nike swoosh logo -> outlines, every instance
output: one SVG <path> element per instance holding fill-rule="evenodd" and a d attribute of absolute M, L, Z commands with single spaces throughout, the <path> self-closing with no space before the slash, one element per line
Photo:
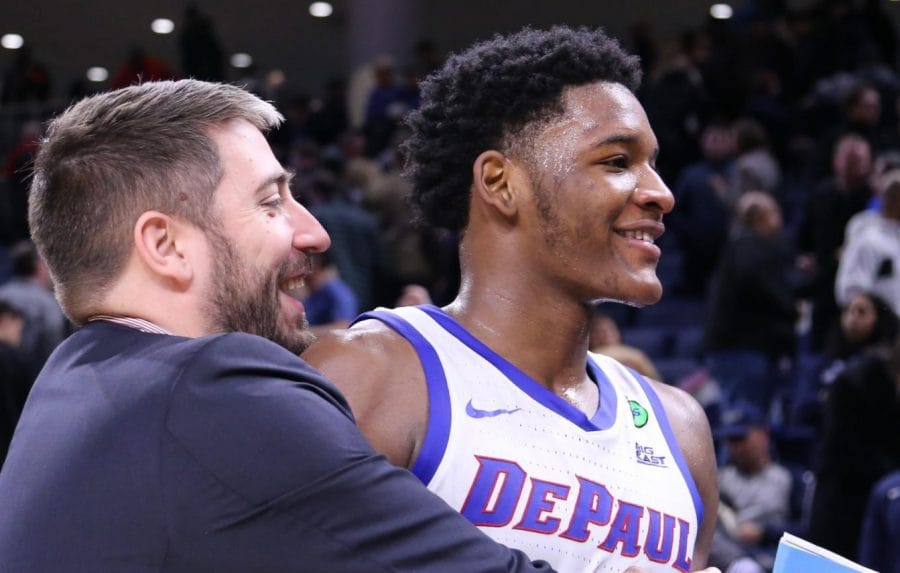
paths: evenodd
<path fill-rule="evenodd" d="M 511 414 L 520 411 L 522 408 L 509 409 L 483 410 L 475 408 L 472 404 L 472 400 L 470 399 L 466 406 L 466 412 L 468 416 L 478 419 L 479 418 L 494 417 L 505 414 Z"/>

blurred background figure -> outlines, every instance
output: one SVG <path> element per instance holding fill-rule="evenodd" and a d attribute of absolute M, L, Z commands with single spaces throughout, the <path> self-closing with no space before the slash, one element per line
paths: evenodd
<path fill-rule="evenodd" d="M 768 135 L 762 125 L 754 119 L 748 118 L 743 118 L 735 122 L 734 128 L 736 145 L 736 154 L 729 191 L 729 204 L 734 206 L 744 193 L 752 190 L 765 192 L 775 197 L 779 195 L 782 179 L 781 167 L 772 153 L 769 143 Z"/>
<path fill-rule="evenodd" d="M 686 167 L 678 178 L 673 189 L 677 207 L 666 220 L 667 228 L 671 229 L 682 252 L 681 279 L 678 293 L 692 297 L 701 297 L 705 295 L 708 281 L 716 267 L 727 237 L 731 216 L 729 182 L 732 178 L 735 141 L 732 128 L 724 123 L 712 122 L 702 131 L 701 148 L 703 159 Z"/>
<path fill-rule="evenodd" d="M 797 314 L 794 297 L 787 273 L 789 258 L 782 231 L 781 210 L 772 196 L 760 191 L 748 191 L 738 200 L 732 234 L 726 246 L 713 282 L 705 336 L 709 372 L 722 391 L 722 410 L 727 409 L 740 402 L 750 402 L 767 415 L 782 379 L 781 360 L 794 354 L 796 343 L 794 328 Z"/>
<path fill-rule="evenodd" d="M 224 65 L 224 55 L 212 21 L 207 15 L 203 14 L 195 4 L 189 4 L 184 11 L 184 23 L 179 40 L 182 72 L 186 77 L 210 81 L 221 81 L 225 80 Z"/>
<path fill-rule="evenodd" d="M 612 317 L 595 308 L 590 327 L 589 347 L 590 351 L 612 357 L 632 369 L 649 378 L 662 381 L 662 377 L 647 354 L 640 349 L 634 346 L 623 344 L 618 325 Z"/>
<path fill-rule="evenodd" d="M 876 349 L 846 368 L 833 382 L 824 406 L 824 426 L 821 439 L 821 450 L 816 470 L 816 485 L 813 499 L 809 536 L 810 540 L 853 560 L 857 559 L 862 520 L 870 492 L 877 481 L 900 467 L 900 350 L 900 341 L 888 349 Z"/>
<path fill-rule="evenodd" d="M 843 100 L 842 115 L 837 124 L 825 133 L 817 148 L 817 174 L 821 176 L 827 175 L 828 159 L 841 139 L 850 133 L 863 138 L 867 143 L 871 152 L 875 155 L 889 144 L 891 137 L 882 120 L 882 106 L 881 95 L 874 85 L 866 83 L 860 83 L 850 87 Z"/>
<path fill-rule="evenodd" d="M 834 285 L 841 248 L 843 244 L 846 225 L 853 215 L 865 209 L 872 195 L 868 180 L 872 169 L 871 148 L 867 141 L 858 135 L 850 134 L 839 138 L 833 153 L 833 176 L 820 181 L 807 201 L 796 240 L 800 256 L 797 261 L 798 267 L 808 278 L 807 292 L 813 305 L 811 346 L 813 351 L 821 352 L 828 329 L 839 311 L 834 297 Z"/>
<path fill-rule="evenodd" d="M 720 492 L 719 525 L 714 536 L 710 564 L 729 571 L 734 567 L 745 573 L 771 571 L 778 542 L 788 523 L 792 482 L 792 477 L 788 469 L 773 461 L 770 451 L 770 432 L 766 415 L 753 404 L 742 403 L 723 412 L 717 438 L 725 442 L 727 461 L 719 470 L 718 480 Z"/>
<path fill-rule="evenodd" d="M 896 172 L 898 176 L 888 183 L 880 198 L 879 216 L 870 219 L 849 238 L 841 254 L 835 281 L 835 296 L 838 304 L 845 305 L 856 292 L 865 291 L 877 294 L 891 305 L 895 313 L 900 314 L 900 172 Z"/>
<path fill-rule="evenodd" d="M 384 271 L 385 260 L 382 241 L 377 220 L 373 215 L 351 201 L 347 194 L 345 186 L 331 173 L 319 170 L 312 177 L 311 195 L 301 199 L 326 230 L 331 238 L 330 260 L 337 268 L 339 276 L 354 291 L 360 312 L 373 308 L 377 299 L 377 284 Z"/>
<path fill-rule="evenodd" d="M 351 288 L 341 279 L 337 268 L 333 263 L 328 251 L 322 253 L 318 253 L 310 257 L 312 271 L 304 280 L 309 293 L 303 301 L 308 322 L 314 332 L 318 332 L 346 328 L 359 312 L 356 296 Z"/>
<path fill-rule="evenodd" d="M 859 562 L 882 573 L 900 573 L 900 534 L 900 469 L 882 479 L 874 486 L 866 508 L 860 540 Z"/>
<path fill-rule="evenodd" d="M 400 296 L 397 300 L 395 306 L 412 306 L 428 304 L 432 304 L 432 300 L 428 291 L 424 286 L 416 284 L 408 284 L 403 287 Z"/>
<path fill-rule="evenodd" d="M 8 154 L 3 169 L 3 174 L 7 180 L 6 197 L 0 200 L 0 215 L 3 229 L 0 233 L 0 241 L 7 244 L 11 244 L 29 237 L 27 222 L 27 199 L 30 182 L 30 168 L 37 153 L 42 133 L 41 123 L 37 121 L 28 121 L 22 124 L 18 140 Z"/>
<path fill-rule="evenodd" d="M 374 71 L 375 83 L 368 97 L 365 116 L 364 129 L 368 146 L 367 152 L 372 155 L 387 147 L 394 132 L 407 112 L 418 107 L 418 94 L 415 87 L 406 82 L 398 80 L 395 65 L 393 59 L 387 56 L 381 56 L 374 61 Z"/>
<path fill-rule="evenodd" d="M 869 292 L 857 292 L 843 309 L 837 323 L 832 327 L 825 350 L 826 364 L 822 380 L 823 385 L 828 386 L 849 364 L 862 358 L 871 351 L 891 345 L 898 335 L 898 318 L 889 304 L 879 296 Z"/>
<path fill-rule="evenodd" d="M 131 50 L 125 60 L 118 69 L 110 82 L 110 89 L 117 89 L 131 85 L 152 81 L 177 79 L 177 73 L 171 69 L 167 63 L 160 58 L 147 52 L 143 47 L 135 46 Z"/>
<path fill-rule="evenodd" d="M 34 57 L 30 46 L 26 45 L 19 49 L 11 65 L 4 73 L 0 87 L 0 104 L 12 104 L 33 101 L 46 101 L 51 94 L 52 85 L 49 73 L 45 64 Z"/>
<path fill-rule="evenodd" d="M 13 246 L 10 253 L 13 276 L 8 282 L 0 286 L 0 299 L 19 311 L 24 319 L 24 325 L 21 343 L 21 349 L 32 377 L 36 376 L 51 353 L 69 333 L 69 324 L 53 294 L 49 273 L 45 264 L 30 241 L 22 241 Z"/>
<path fill-rule="evenodd" d="M 870 185 L 872 195 L 866 209 L 858 212 L 851 217 L 845 228 L 845 244 L 868 225 L 880 219 L 880 214 L 882 199 L 885 192 L 893 183 L 900 180 L 900 151 L 890 150 L 878 156 L 873 163 Z"/>
<path fill-rule="evenodd" d="M 0 300 L 0 467 L 5 457 L 10 441 L 33 379 L 20 350 L 24 320 L 20 312 L 6 302 Z"/>
<path fill-rule="evenodd" d="M 815 465 L 819 452 L 818 442 L 823 430 L 823 412 L 834 382 L 848 367 L 862 360 L 873 352 L 889 347 L 897 338 L 900 328 L 897 316 L 886 302 L 876 295 L 864 291 L 855 295 L 843 309 L 827 335 L 824 351 L 821 355 L 806 356 L 794 373 L 794 382 L 790 400 L 786 405 L 790 430 L 803 440 L 804 452 L 800 459 L 809 466 Z"/>

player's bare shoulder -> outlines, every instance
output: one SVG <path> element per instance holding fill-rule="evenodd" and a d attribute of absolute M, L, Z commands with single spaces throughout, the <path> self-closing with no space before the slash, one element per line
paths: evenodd
<path fill-rule="evenodd" d="M 303 353 L 302 358 L 319 370 L 343 389 L 345 381 L 351 374 L 365 373 L 369 374 L 359 383 L 366 384 L 377 383 L 380 372 L 395 364 L 397 357 L 408 345 L 402 337 L 390 328 L 377 320 L 366 320 L 346 329 L 332 330 L 323 335 Z"/>
<path fill-rule="evenodd" d="M 667 418 L 677 441 L 696 478 L 699 470 L 715 466 L 715 456 L 712 445 L 712 436 L 706 413 L 697 401 L 688 393 L 677 387 L 657 381 L 649 380 L 663 405 Z"/>
<path fill-rule="evenodd" d="M 413 458 L 427 425 L 428 402 L 423 370 L 415 350 L 407 340 L 379 320 L 365 320 L 348 329 L 332 331 L 320 337 L 301 357 L 321 372 L 338 387 L 346 397 L 358 424 L 375 449 L 384 454 L 396 465 L 408 466 Z"/>
<path fill-rule="evenodd" d="M 681 435 L 703 437 L 709 434 L 709 427 L 706 415 L 699 403 L 689 394 L 680 388 L 654 380 L 649 380 L 661 401 L 673 431 L 681 442 Z"/>

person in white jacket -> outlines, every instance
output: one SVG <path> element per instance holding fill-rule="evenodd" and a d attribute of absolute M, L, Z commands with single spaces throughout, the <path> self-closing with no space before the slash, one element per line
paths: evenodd
<path fill-rule="evenodd" d="M 879 295 L 888 302 L 896 313 L 900 313 L 900 249 L 900 177 L 895 177 L 887 184 L 884 190 L 879 214 L 850 236 L 841 257 L 835 284 L 835 294 L 837 302 L 842 306 L 847 304 L 855 294 L 861 291 L 869 291 Z"/>

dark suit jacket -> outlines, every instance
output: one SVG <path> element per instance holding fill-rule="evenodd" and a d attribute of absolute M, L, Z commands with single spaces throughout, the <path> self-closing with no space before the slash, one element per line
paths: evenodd
<path fill-rule="evenodd" d="M 27 401 L 0 479 L 0 572 L 268 572 L 481 571 L 534 570 L 523 556 L 494 543 L 428 491 L 407 471 L 393 467 L 371 449 L 354 423 L 345 400 L 333 386 L 294 355 L 261 337 L 235 333 L 195 339 L 145 333 L 107 322 L 92 322 L 68 339 L 49 360 Z"/>

